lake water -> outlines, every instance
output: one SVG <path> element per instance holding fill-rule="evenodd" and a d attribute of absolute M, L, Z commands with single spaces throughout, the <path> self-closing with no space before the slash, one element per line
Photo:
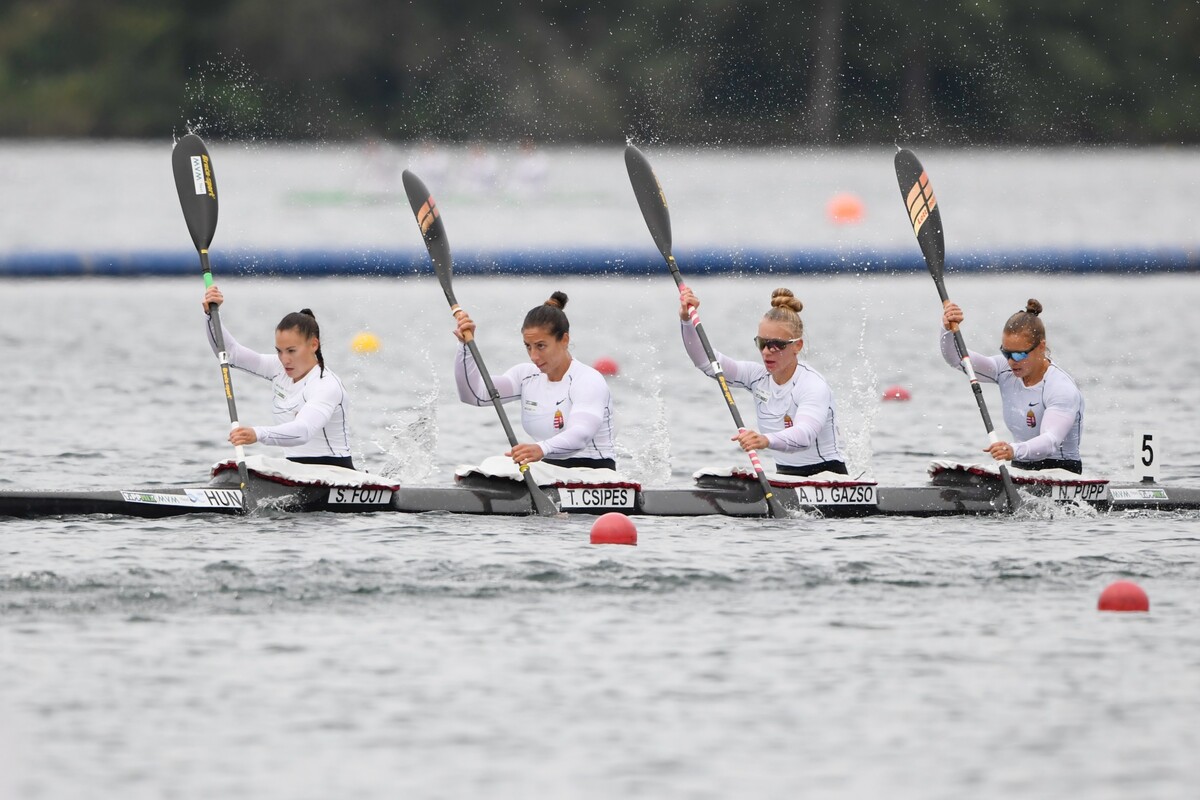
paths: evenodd
<path fill-rule="evenodd" d="M 1191 798 L 1200 782 L 1200 627 L 1200 514 L 1114 516 L 1036 506 L 1014 518 L 770 520 L 638 518 L 638 547 L 589 545 L 590 518 L 466 518 L 447 515 L 305 515 L 238 518 L 0 520 L 0 798 L 614 797 Z M 211 463 L 230 457 L 219 369 L 204 340 L 198 279 L 0 281 L 7 404 L 0 426 L 0 488 L 124 488 L 202 482 Z M 928 276 L 750 277 L 694 278 L 707 331 L 718 350 L 751 359 L 756 320 L 776 284 L 790 286 L 805 303 L 807 359 L 832 382 L 852 469 L 890 485 L 923 483 L 930 458 L 976 459 L 986 440 L 968 385 L 936 352 L 939 300 Z M 268 351 L 274 325 L 285 312 L 311 305 L 322 324 L 327 362 L 351 388 L 356 463 L 410 483 L 449 483 L 454 466 L 501 452 L 505 441 L 493 411 L 459 405 L 453 389 L 451 319 L 436 282 L 429 278 L 218 279 L 228 296 L 223 318 L 242 342 Z M 949 276 L 950 293 L 968 312 L 963 336 L 979 351 L 997 347 L 1001 323 L 1031 295 L 1043 301 L 1053 357 L 1078 379 L 1088 402 L 1082 455 L 1090 472 L 1128 478 L 1134 433 L 1157 432 L 1164 483 L 1200 484 L 1196 277 Z M 576 358 L 614 357 L 621 467 L 648 485 L 685 485 L 697 467 L 741 463 L 720 392 L 686 361 L 679 339 L 674 285 L 665 274 L 650 279 L 460 278 L 457 297 L 479 322 L 479 347 L 494 373 L 524 358 L 518 330 L 523 313 L 558 288 L 567 291 Z M 1150 615 L 1098 614 L 1098 592 L 1119 577 L 1138 581 L 1152 598 Z M 234 374 L 242 420 L 264 421 L 270 404 L 265 382 Z M 380 352 L 355 356 L 348 343 L 362 329 L 381 338 Z M 911 389 L 911 402 L 880 402 L 889 385 Z"/>

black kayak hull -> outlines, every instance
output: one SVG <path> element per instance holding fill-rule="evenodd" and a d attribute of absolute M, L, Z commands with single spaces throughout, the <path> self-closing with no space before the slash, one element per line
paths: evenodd
<path fill-rule="evenodd" d="M 262 513 L 351 513 L 384 512 L 522 516 L 535 511 L 522 483 L 470 476 L 451 486 L 366 487 L 288 486 L 251 474 L 252 493 Z M 0 491 L 0 517 L 37 518 L 96 514 L 154 518 L 191 514 L 242 514 L 236 474 L 219 473 L 208 486 L 112 491 Z M 843 486 L 837 487 L 775 488 L 784 507 L 800 516 L 841 517 L 888 516 L 929 517 L 1004 513 L 1008 507 L 1000 484 L 965 484 L 910 487 Z M 717 478 L 689 488 L 547 489 L 547 493 L 566 514 L 594 514 L 614 512 L 643 516 L 695 516 L 766 517 L 768 512 L 756 482 Z M 1062 488 L 1022 487 L 1023 494 L 1042 495 L 1051 501 L 1085 504 L 1099 511 L 1200 511 L 1200 489 L 1142 484 Z"/>

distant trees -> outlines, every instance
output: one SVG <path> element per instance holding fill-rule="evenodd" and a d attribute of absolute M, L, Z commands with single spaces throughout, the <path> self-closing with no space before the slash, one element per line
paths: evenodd
<path fill-rule="evenodd" d="M 536 4 L 455 1 L 402 3 L 385 0 L 103 0 L 9 0 L 0 7 L 0 136 L 159 137 L 190 124 L 213 136 L 293 140 L 358 138 L 474 140 L 619 141 L 629 135 L 668 142 L 752 145 L 897 141 L 1049 143 L 1200 143 L 1200 5 L 1192 0 L 1055 0 L 950 0 L 938 4 L 909 0 L 638 0 L 545 0 Z"/>

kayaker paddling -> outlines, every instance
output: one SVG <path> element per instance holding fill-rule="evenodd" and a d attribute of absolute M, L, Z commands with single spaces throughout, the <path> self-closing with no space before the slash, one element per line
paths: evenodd
<path fill-rule="evenodd" d="M 540 461 L 553 466 L 615 469 L 613 400 L 604 377 L 593 368 L 573 358 L 569 349 L 570 342 L 569 321 L 564 311 L 568 298 L 563 292 L 554 292 L 548 301 L 528 311 L 522 325 L 522 337 L 531 362 L 516 365 L 494 379 L 494 386 L 502 403 L 520 400 L 522 427 L 536 442 L 515 444 L 505 454 L 520 466 Z M 463 402 L 478 406 L 491 405 L 492 400 L 466 341 L 474 336 L 476 324 L 465 311 L 459 311 L 454 335 L 463 345 L 456 354 L 454 367 L 459 396 Z"/>
<path fill-rule="evenodd" d="M 766 449 L 773 451 L 777 472 L 790 475 L 809 476 L 824 472 L 848 474 L 837 440 L 836 415 L 832 390 L 822 375 L 798 358 L 804 346 L 804 328 L 800 313 L 804 304 L 789 290 L 781 287 L 772 293 L 771 306 L 759 322 L 755 344 L 761 353 L 762 362 L 738 361 L 714 352 L 729 385 L 747 389 L 754 399 L 759 430 L 745 428 L 732 438 L 746 451 Z M 681 289 L 679 314 L 684 345 L 695 366 L 711 377 L 716 377 L 695 327 L 690 321 L 690 308 L 699 308 L 700 301 L 691 289 L 685 286 Z"/>
<path fill-rule="evenodd" d="M 286 315 L 275 329 L 275 354 L 259 353 L 238 343 L 222 323 L 223 339 L 231 366 L 271 381 L 274 391 L 273 409 L 275 424 L 268 426 L 239 426 L 230 432 L 229 441 L 235 445 L 264 444 L 286 448 L 288 460 L 301 463 L 330 465 L 354 469 L 350 449 L 347 415 L 348 396 L 340 379 L 325 366 L 320 344 L 320 330 L 312 310 L 304 309 Z M 206 314 L 206 329 L 211 347 L 217 352 L 212 316 L 208 314 L 210 304 L 219 306 L 225 298 L 215 283 L 206 290 L 202 304 Z"/>
<path fill-rule="evenodd" d="M 979 380 L 999 385 L 1005 422 L 1012 435 L 1012 441 L 998 441 L 985 449 L 996 461 L 1011 461 L 1014 467 L 1035 470 L 1056 468 L 1082 474 L 1080 450 L 1084 409 L 1083 397 L 1072 377 L 1052 361 L 1044 324 L 1040 317 L 1043 307 L 1037 299 L 1030 299 L 1024 309 L 1010 316 L 1003 329 L 999 356 L 989 356 L 970 351 L 970 361 Z M 940 350 L 947 364 L 963 369 L 954 339 L 951 327 L 962 323 L 964 315 L 959 306 L 948 300 L 944 304 Z"/>

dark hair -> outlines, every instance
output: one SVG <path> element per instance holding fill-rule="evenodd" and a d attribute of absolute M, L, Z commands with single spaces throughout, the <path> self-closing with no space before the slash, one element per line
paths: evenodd
<path fill-rule="evenodd" d="M 1045 327 L 1039 316 L 1043 309 L 1040 302 L 1032 298 L 1027 301 L 1026 307 L 1022 310 L 1015 313 L 1007 320 L 1003 329 L 1003 334 L 1027 334 L 1031 337 L 1033 346 L 1037 346 L 1045 340 Z"/>
<path fill-rule="evenodd" d="M 764 319 L 784 324 L 791 329 L 795 338 L 802 338 L 804 334 L 803 323 L 799 313 L 803 308 L 803 304 L 788 288 L 779 288 L 772 291 L 771 307 L 764 315 Z"/>
<path fill-rule="evenodd" d="M 549 331 L 556 340 L 561 340 L 565 334 L 569 333 L 569 321 L 563 310 L 568 301 L 567 295 L 560 291 L 555 291 L 548 300 L 528 312 L 522 325 L 522 331 L 534 328 L 543 328 Z"/>
<path fill-rule="evenodd" d="M 288 313 L 276 327 L 277 332 L 295 329 L 306 340 L 312 338 L 318 339 L 318 346 L 315 353 L 322 376 L 325 368 L 322 351 L 319 343 L 320 335 L 319 326 L 311 309 L 305 308 L 297 312 Z"/>

